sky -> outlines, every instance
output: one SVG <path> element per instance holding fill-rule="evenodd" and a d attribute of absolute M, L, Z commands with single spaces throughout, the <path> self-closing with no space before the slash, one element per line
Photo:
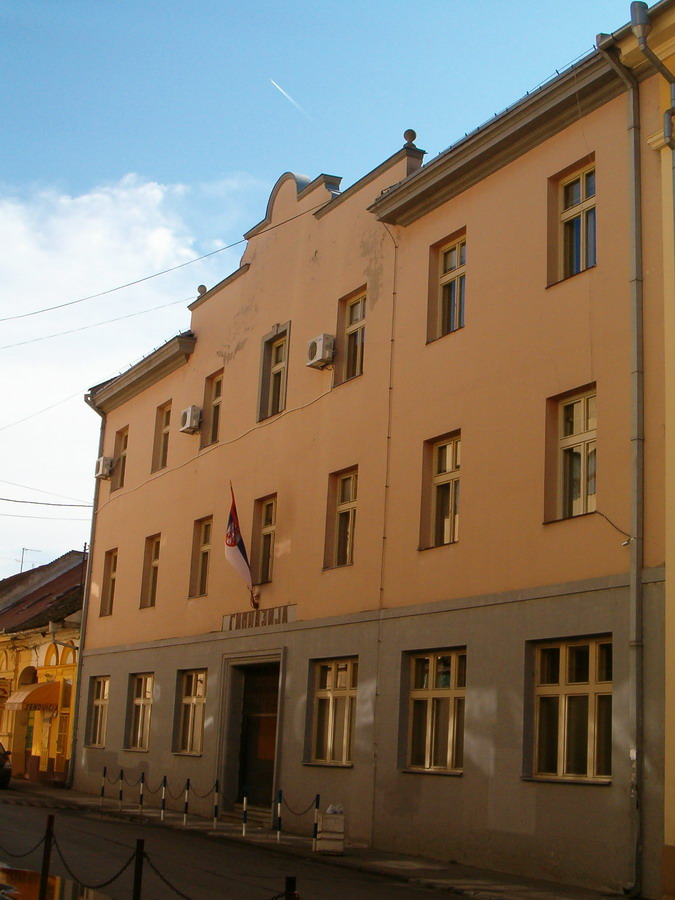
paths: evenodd
<path fill-rule="evenodd" d="M 344 189 L 403 146 L 403 131 L 413 128 L 428 160 L 593 48 L 596 33 L 619 30 L 630 18 L 629 0 L 432 0 L 419 6 L 400 0 L 377 3 L 372 0 L 248 0 L 161 0 L 0 0 L 0 579 L 47 562 L 88 542 L 100 419 L 82 400 L 88 388 L 117 374 L 190 325 L 188 308 L 201 283 L 210 287 L 236 269 L 244 249 L 241 235 L 263 218 L 270 191 L 283 172 L 341 175 Z"/>

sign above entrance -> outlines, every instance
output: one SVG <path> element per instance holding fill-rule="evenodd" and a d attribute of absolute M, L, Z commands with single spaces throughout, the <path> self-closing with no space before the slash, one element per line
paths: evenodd
<path fill-rule="evenodd" d="M 265 609 L 259 609 L 223 616 L 223 631 L 233 631 L 253 629 L 268 626 L 284 624 L 295 621 L 296 605 L 287 605 Z"/>

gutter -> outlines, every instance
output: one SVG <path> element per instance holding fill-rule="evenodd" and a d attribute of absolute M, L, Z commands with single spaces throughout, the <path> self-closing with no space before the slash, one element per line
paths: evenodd
<path fill-rule="evenodd" d="M 631 500 L 629 602 L 629 722 L 631 771 L 630 796 L 632 805 L 633 881 L 622 888 L 627 897 L 640 897 L 642 887 L 644 814 L 643 810 L 644 754 L 644 681 L 643 670 L 644 606 L 642 581 L 644 520 L 644 349 L 643 326 L 643 269 L 642 258 L 643 236 L 641 198 L 641 162 L 639 88 L 634 75 L 618 59 L 619 55 L 612 36 L 597 35 L 597 48 L 627 87 L 628 109 L 627 118 L 630 192 L 631 392 Z"/>
<path fill-rule="evenodd" d="M 68 771 L 65 786 L 72 789 L 75 772 L 75 757 L 77 746 L 78 724 L 83 685 L 82 683 L 83 656 L 85 645 L 85 637 L 88 616 L 95 532 L 100 483 L 96 479 L 93 503 L 87 568 L 83 593 L 82 618 L 80 626 L 80 634 L 79 651 L 77 655 L 76 686 L 73 714 L 73 723 Z M 105 413 L 96 406 L 91 392 L 84 395 L 84 400 L 101 418 L 98 453 L 99 458 L 103 453 L 103 449 L 106 419 Z"/>

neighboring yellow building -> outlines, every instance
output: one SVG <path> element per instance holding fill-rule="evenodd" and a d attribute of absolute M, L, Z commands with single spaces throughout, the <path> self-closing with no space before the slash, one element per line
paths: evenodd
<path fill-rule="evenodd" d="M 0 742 L 12 752 L 12 777 L 54 783 L 65 783 L 68 775 L 72 739 L 77 659 L 86 559 L 86 553 L 70 551 L 52 562 L 0 581 Z"/>
<path fill-rule="evenodd" d="M 249 232 L 240 268 L 192 302 L 190 329 L 87 396 L 103 420 L 83 666 L 75 786 L 96 792 L 103 767 L 157 784 L 166 774 L 174 794 L 188 777 L 202 795 L 219 779 L 225 809 L 243 801 L 269 811 L 279 788 L 295 810 L 306 807 L 315 795 L 344 805 L 348 838 L 376 846 L 654 898 L 675 894 L 674 725 L 671 660 L 664 651 L 675 628 L 664 564 L 672 553 L 673 475 L 666 463 L 675 414 L 671 377 L 674 318 L 671 150 L 664 143 L 665 80 L 627 25 L 598 39 L 598 49 L 427 163 L 409 131 L 403 148 L 342 193 L 339 178 L 282 175 L 271 194 L 264 219 Z M 675 72 L 675 1 L 663 0 L 651 10 L 650 48 Z M 230 561 L 238 556 L 230 484 L 234 490 L 254 586 L 252 594 Z M 312 813 L 291 822 L 309 832 Z"/>

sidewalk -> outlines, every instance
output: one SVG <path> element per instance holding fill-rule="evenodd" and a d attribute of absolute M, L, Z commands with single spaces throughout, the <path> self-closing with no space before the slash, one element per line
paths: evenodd
<path fill-rule="evenodd" d="M 219 821 L 215 831 L 212 820 L 190 815 L 186 828 L 191 831 L 201 831 L 212 838 L 247 842 L 274 852 L 305 857 L 330 865 L 343 866 L 445 891 L 454 896 L 470 897 L 474 900 L 597 900 L 621 895 L 593 891 L 544 881 L 532 880 L 486 870 L 357 847 L 347 846 L 342 856 L 312 853 L 312 839 L 284 833 L 278 842 L 276 832 L 249 824 L 246 837 L 242 837 L 240 823 L 231 820 Z M 0 791 L 0 803 L 70 810 L 84 810 L 143 824 L 152 824 L 179 829 L 183 827 L 183 816 L 177 811 L 167 811 L 163 823 L 158 809 L 144 809 L 140 816 L 137 804 L 125 802 L 121 811 L 118 802 L 106 797 L 102 808 L 98 797 L 76 791 L 50 787 L 14 779 L 8 789 Z"/>

